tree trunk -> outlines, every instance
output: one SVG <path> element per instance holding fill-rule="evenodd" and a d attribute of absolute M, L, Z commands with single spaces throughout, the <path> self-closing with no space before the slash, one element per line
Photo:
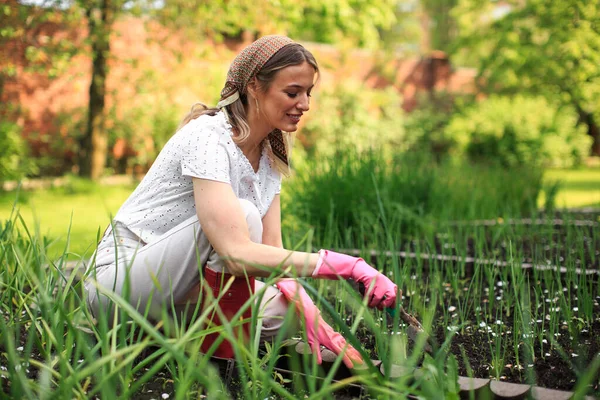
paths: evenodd
<path fill-rule="evenodd" d="M 419 46 L 419 52 L 423 55 L 428 54 L 431 50 L 431 19 L 424 5 L 421 5 L 421 9 L 419 15 L 419 20 L 421 31 L 421 36 Z"/>
<path fill-rule="evenodd" d="M 110 34 L 114 17 L 114 7 L 111 0 L 101 0 L 95 5 L 90 5 L 86 11 L 88 22 L 92 56 L 92 76 L 89 91 L 88 118 L 85 135 L 82 140 L 79 157 L 80 176 L 87 177 L 96 180 L 101 177 L 105 167 L 107 155 L 108 137 L 105 127 L 105 111 L 106 79 L 108 71 L 107 59 L 110 51 Z"/>
<path fill-rule="evenodd" d="M 428 29 L 430 50 L 439 50 L 447 52 L 451 43 L 456 35 L 456 21 L 451 15 L 452 8 L 456 6 L 457 0 L 422 0 L 421 3 L 429 19 L 426 26 L 422 25 L 424 29 Z"/>

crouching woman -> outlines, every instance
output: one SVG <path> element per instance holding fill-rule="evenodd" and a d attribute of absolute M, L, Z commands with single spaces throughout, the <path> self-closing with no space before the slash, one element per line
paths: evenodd
<path fill-rule="evenodd" d="M 163 148 L 147 174 L 119 210 L 99 245 L 85 285 L 88 305 L 94 315 L 110 315 L 110 302 L 106 292 L 124 295 L 140 312 L 157 305 L 171 309 L 204 301 L 202 287 L 208 286 L 226 318 L 235 315 L 256 290 L 265 290 L 261 305 L 261 335 L 266 339 L 279 331 L 288 308 L 293 307 L 303 319 L 309 343 L 315 351 L 322 345 L 343 356 L 347 366 L 362 362 L 360 354 L 323 320 L 318 309 L 299 283 L 293 278 L 280 279 L 275 286 L 266 287 L 254 277 L 269 276 L 274 268 L 287 267 L 293 276 L 323 279 L 352 279 L 370 288 L 368 306 L 382 308 L 396 305 L 397 287 L 392 281 L 361 259 L 325 250 L 313 253 L 285 250 L 282 245 L 280 203 L 281 177 L 289 172 L 289 133 L 296 131 L 301 118 L 309 109 L 310 97 L 319 69 L 313 55 L 299 44 L 284 36 L 266 36 L 249 45 L 234 60 L 230 67 L 220 101 L 214 109 L 197 103 Z M 232 344 L 224 340 L 213 355 L 233 358 Z M 224 294 L 222 288 L 233 276 L 233 282 Z"/>

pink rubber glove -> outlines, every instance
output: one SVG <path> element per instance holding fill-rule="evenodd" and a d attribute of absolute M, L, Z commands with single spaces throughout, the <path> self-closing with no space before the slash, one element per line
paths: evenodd
<path fill-rule="evenodd" d="M 397 287 L 390 279 L 366 263 L 362 258 L 358 258 L 347 255 L 326 250 L 319 250 L 320 257 L 312 276 L 316 278 L 333 279 L 352 279 L 358 283 L 363 283 L 367 292 L 365 295 L 369 297 L 369 306 L 381 309 L 388 307 L 393 307 L 396 305 Z"/>
<path fill-rule="evenodd" d="M 317 355 L 317 360 L 318 364 L 322 363 L 320 345 L 323 345 L 338 355 L 343 353 L 343 360 L 348 368 L 352 368 L 356 364 L 363 364 L 364 362 L 359 352 L 346 342 L 345 338 L 323 320 L 318 309 L 301 285 L 294 279 L 282 279 L 276 285 L 290 303 L 295 305 L 297 314 L 301 317 L 304 317 L 307 339 L 313 353 Z"/>

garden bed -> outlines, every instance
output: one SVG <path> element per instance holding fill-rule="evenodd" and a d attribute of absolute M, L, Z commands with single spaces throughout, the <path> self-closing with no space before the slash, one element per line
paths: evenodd
<path fill-rule="evenodd" d="M 430 330 L 432 339 L 440 346 L 453 334 L 446 351 L 456 356 L 460 375 L 526 384 L 534 383 L 542 387 L 563 390 L 573 390 L 579 378 L 585 373 L 595 357 L 600 357 L 600 284 L 600 234 L 599 213 L 595 211 L 573 215 L 556 214 L 552 219 L 465 221 L 447 225 L 445 232 L 435 234 L 433 240 L 413 240 L 393 251 L 346 250 L 350 253 L 366 255 L 370 262 L 391 271 L 395 262 L 405 282 L 403 304 L 431 314 Z M 375 357 L 376 340 L 372 330 L 362 323 L 358 331 L 361 340 Z M 596 395 L 600 394 L 600 375 L 596 370 L 591 389 Z M 387 317 L 387 331 L 394 335 L 394 327 Z M 347 324 L 353 324 L 352 311 L 348 310 Z"/>
<path fill-rule="evenodd" d="M 597 214 L 553 215 L 553 219 L 462 223 L 444 224 L 428 237 L 408 240 L 391 248 L 355 251 L 392 276 L 403 290 L 402 306 L 422 320 L 434 346 L 431 356 L 421 351 L 406 336 L 406 326 L 398 319 L 378 311 L 361 311 L 346 301 L 347 292 L 326 282 L 317 283 L 337 290 L 326 296 L 347 326 L 355 326 L 355 336 L 371 358 L 428 371 L 434 366 L 444 374 L 451 359 L 455 361 L 457 376 L 493 381 L 529 385 L 556 390 L 600 395 L 600 377 L 595 360 L 600 356 L 600 275 L 600 231 Z M 130 331 L 117 333 L 99 348 L 98 336 L 82 332 L 68 325 L 74 321 L 61 314 L 79 315 L 80 311 L 76 294 L 49 291 L 63 300 L 41 304 L 40 313 L 30 306 L 33 293 L 41 288 L 35 282 L 35 275 L 28 275 L 22 270 L 15 272 L 11 287 L 1 292 L 3 303 L 1 328 L 6 329 L 0 342 L 0 387 L 3 394 L 26 393 L 26 389 L 15 390 L 15 385 L 38 387 L 48 380 L 49 363 L 54 362 L 50 368 L 57 372 L 52 377 L 54 388 L 67 375 L 81 373 L 123 345 L 128 351 L 114 361 L 115 374 L 106 366 L 90 372 L 90 376 L 64 390 L 78 398 L 106 380 L 114 387 L 142 382 L 132 397 L 138 399 L 171 398 L 181 389 L 189 395 L 201 396 L 203 384 L 191 377 L 181 378 L 185 370 L 175 361 L 155 365 L 156 355 L 165 351 L 160 341 L 139 327 Z M 340 389 L 330 382 L 339 400 L 367 394 L 378 384 L 374 381 L 355 388 L 348 382 Z M 291 391 L 296 390 L 281 376 L 287 368 L 268 371 L 271 388 L 280 383 Z M 227 390 L 243 397 L 242 385 L 257 380 L 239 377 L 229 380 Z M 118 371 L 121 360 L 130 356 L 127 366 Z M 86 354 L 86 349 L 95 348 L 96 354 Z M 301 368 L 296 374 L 311 372 Z M 22 259 L 18 265 L 30 265 Z M 145 347 L 137 353 L 137 345 Z M 107 393 L 99 391 L 91 397 Z M 143 338 L 150 338 L 147 347 Z M 403 390 L 412 390 L 408 383 Z"/>

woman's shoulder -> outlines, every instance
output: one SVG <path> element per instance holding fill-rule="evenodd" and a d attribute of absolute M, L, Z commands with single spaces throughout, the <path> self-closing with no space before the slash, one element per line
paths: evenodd
<path fill-rule="evenodd" d="M 204 114 L 192 120 L 179 130 L 185 134 L 201 132 L 207 134 L 213 133 L 219 136 L 231 137 L 232 133 L 232 129 L 223 112 L 220 111 L 213 114 Z"/>
<path fill-rule="evenodd" d="M 216 152 L 220 148 L 224 149 L 229 155 L 235 153 L 234 143 L 232 139 L 232 129 L 222 112 L 218 112 L 213 115 L 204 114 L 190 121 L 176 132 L 176 133 L 169 142 L 168 147 L 171 149 L 179 149 L 186 153 L 194 153 L 200 151 Z"/>

